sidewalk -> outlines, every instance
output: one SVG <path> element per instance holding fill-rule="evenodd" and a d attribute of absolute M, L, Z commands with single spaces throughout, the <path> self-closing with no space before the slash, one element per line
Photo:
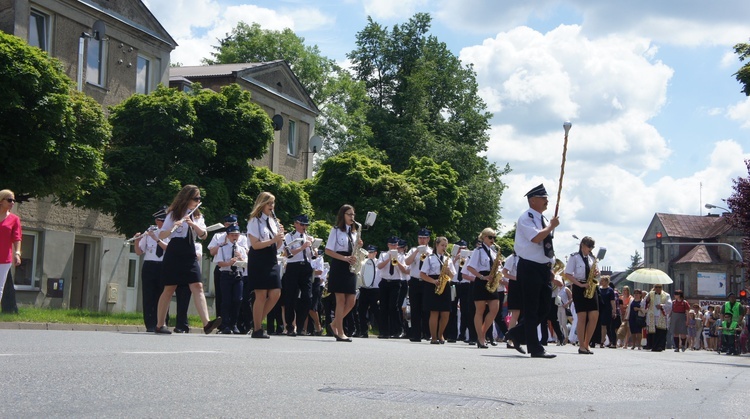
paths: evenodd
<path fill-rule="evenodd" d="M 112 325 L 90 324 L 76 324 L 54 323 L 41 323 L 19 322 L 0 322 L 0 329 L 11 330 L 48 330 L 81 331 L 99 331 L 122 332 L 146 332 L 146 328 L 142 325 L 138 326 L 134 325 Z"/>

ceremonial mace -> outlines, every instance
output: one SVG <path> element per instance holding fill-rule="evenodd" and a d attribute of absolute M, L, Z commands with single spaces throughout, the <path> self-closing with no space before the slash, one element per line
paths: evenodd
<path fill-rule="evenodd" d="M 568 134 L 572 125 L 570 121 L 566 121 L 563 125 L 564 131 L 564 144 L 562 157 L 561 170 L 559 181 L 557 199 L 554 216 L 557 217 L 558 215 L 561 193 L 565 165 L 568 140 Z"/>

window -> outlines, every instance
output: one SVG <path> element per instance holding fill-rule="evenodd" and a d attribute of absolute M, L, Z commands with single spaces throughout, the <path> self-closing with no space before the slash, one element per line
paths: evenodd
<path fill-rule="evenodd" d="M 136 86 L 136 93 L 144 94 L 148 94 L 151 89 L 151 84 L 150 80 L 151 76 L 151 63 L 149 59 L 140 55 L 139 55 L 137 59 Z"/>
<path fill-rule="evenodd" d="M 36 275 L 37 254 L 38 240 L 38 233 L 25 231 L 22 236 L 21 249 L 22 254 L 21 263 L 15 270 L 14 283 L 19 290 L 28 290 L 37 289 L 41 286 L 39 279 Z"/>
<path fill-rule="evenodd" d="M 45 51 L 49 52 L 49 16 L 47 15 L 32 9 L 30 13 L 29 30 L 29 34 L 28 45 L 35 46 Z"/>
<path fill-rule="evenodd" d="M 654 263 L 654 258 L 653 254 L 654 250 L 654 247 L 648 247 L 648 251 L 646 256 L 646 260 L 645 262 L 648 267 Z"/>
<path fill-rule="evenodd" d="M 658 250 L 659 256 L 659 262 L 664 262 L 665 260 L 665 255 L 666 251 L 665 247 L 661 247 L 663 248 Z"/>
<path fill-rule="evenodd" d="M 289 155 L 296 156 L 297 154 L 297 150 L 298 146 L 297 141 L 296 122 L 289 119 L 288 124 L 289 129 L 288 134 L 288 149 L 287 151 Z"/>
<path fill-rule="evenodd" d="M 102 40 L 98 40 L 94 38 L 88 38 L 87 56 L 86 79 L 87 83 L 96 85 L 102 87 L 105 85 L 105 71 L 106 43 Z"/>

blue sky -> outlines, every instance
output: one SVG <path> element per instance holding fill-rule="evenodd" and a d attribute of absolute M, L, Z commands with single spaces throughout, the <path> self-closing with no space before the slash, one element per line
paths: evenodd
<path fill-rule="evenodd" d="M 731 47 L 750 38 L 750 2 L 680 0 L 609 2 L 598 0 L 538 0 L 516 1 L 465 0 L 344 0 L 334 1 L 148 0 L 144 1 L 179 44 L 171 59 L 184 65 L 198 65 L 220 38 L 240 21 L 260 23 L 266 29 L 291 28 L 309 44 L 317 44 L 323 54 L 345 65 L 346 53 L 354 49 L 354 35 L 365 26 L 368 15 L 385 27 L 404 22 L 416 12 L 429 12 L 433 18 L 432 32 L 467 64 L 474 64 L 481 95 L 494 115 L 487 157 L 501 166 L 509 163 L 513 171 L 505 180 L 509 187 L 502 199 L 502 229 L 510 228 L 527 205 L 522 194 L 543 181 L 553 198 L 550 206 L 553 211 L 559 177 L 563 135 L 562 121 L 572 120 L 556 243 L 560 255 L 574 252 L 577 244 L 571 235 L 589 235 L 609 250 L 603 265 L 619 270 L 628 266 L 634 251 L 644 249 L 641 240 L 655 212 L 706 215 L 705 203 L 721 204 L 731 193 L 732 179 L 747 175 L 743 160 L 750 159 L 750 104 L 732 75 L 741 66 Z"/>

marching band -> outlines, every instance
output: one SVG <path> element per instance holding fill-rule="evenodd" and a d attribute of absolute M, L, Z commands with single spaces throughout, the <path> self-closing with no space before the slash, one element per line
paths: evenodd
<path fill-rule="evenodd" d="M 207 227 L 199 209 L 202 198 L 196 185 L 186 185 L 170 206 L 161 208 L 154 215 L 154 225 L 125 242 L 135 244 L 136 254 L 144 256 L 143 281 L 144 320 L 147 332 L 170 333 L 165 324 L 166 310 L 177 285 L 189 287 L 207 334 L 216 329 L 222 334 L 248 334 L 254 338 L 266 338 L 282 332 L 272 327 L 264 329 L 263 320 L 277 304 L 283 307 L 283 333 L 288 336 L 328 334 L 340 342 L 352 342 L 352 337 L 366 338 L 376 330 L 379 338 L 408 338 L 413 342 L 429 341 L 433 344 L 461 341 L 485 350 L 497 335 L 505 337 L 509 347 L 525 353 L 520 344 L 527 341 L 532 357 L 552 358 L 530 332 L 538 327 L 546 328 L 547 308 L 556 301 L 551 292 L 552 265 L 550 232 L 560 223 L 555 216 L 551 222 L 541 215 L 547 205 L 547 195 L 542 184 L 528 192 L 530 209 L 519 218 L 515 251 L 504 260 L 496 243 L 497 233 L 488 227 L 479 234 L 472 250 L 464 239 L 450 245 L 445 237 L 436 237 L 433 249 L 430 245 L 431 232 L 424 227 L 417 232 L 417 245 L 410 248 L 405 240 L 392 235 L 381 253 L 373 244 L 363 248 L 363 226 L 355 220 L 354 206 L 342 205 L 323 248 L 323 240 L 308 234 L 309 218 L 305 213 L 293 217 L 293 226 L 288 233 L 275 215 L 276 198 L 268 192 L 260 193 L 248 218 L 246 233 L 241 235 L 237 215 L 229 214 L 218 224 Z M 555 266 L 556 274 L 567 282 L 556 281 L 556 289 L 572 286 L 572 301 L 578 305 L 578 336 L 583 337 L 579 352 L 589 354 L 587 339 L 596 320 L 589 315 L 588 304 L 596 302 L 582 297 L 587 277 L 594 274 L 588 259 L 594 241 L 588 237 L 582 239 L 580 251 L 572 255 L 567 268 Z M 208 232 L 216 230 L 208 247 L 215 266 L 215 312 L 221 316 L 210 321 L 194 241 L 207 238 Z M 527 287 L 541 297 L 531 303 L 524 296 Z M 534 286 L 527 285 L 529 272 L 543 279 Z M 556 328 L 555 337 L 562 343 L 567 334 Z M 507 311 L 501 309 L 507 295 Z"/>

